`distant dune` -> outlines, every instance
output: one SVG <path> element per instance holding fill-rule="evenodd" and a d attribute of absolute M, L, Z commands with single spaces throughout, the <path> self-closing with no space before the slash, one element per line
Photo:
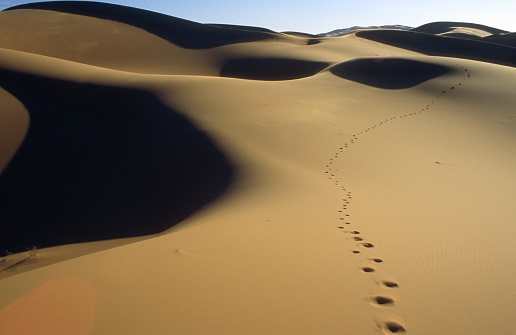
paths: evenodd
<path fill-rule="evenodd" d="M 407 334 L 430 335 L 512 334 L 516 324 L 513 319 L 516 270 L 515 218 L 516 162 L 516 63 L 515 34 L 480 24 L 436 21 L 417 28 L 394 26 L 349 31 L 338 37 L 274 31 L 258 27 L 198 23 L 145 10 L 97 2 L 55 1 L 20 5 L 0 13 L 0 334 Z"/>
<path fill-rule="evenodd" d="M 371 30 L 382 29 L 405 30 L 409 30 L 413 29 L 412 27 L 401 25 L 384 25 L 380 26 L 369 26 L 365 27 L 359 26 L 353 26 L 353 27 L 337 29 L 326 33 L 322 33 L 318 35 L 320 36 L 327 37 L 337 37 L 347 35 L 347 34 L 362 30 Z"/>

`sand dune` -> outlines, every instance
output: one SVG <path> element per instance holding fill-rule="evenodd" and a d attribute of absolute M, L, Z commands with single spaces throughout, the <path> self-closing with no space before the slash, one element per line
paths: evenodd
<path fill-rule="evenodd" d="M 162 231 L 186 217 L 214 198 L 226 188 L 233 174 L 230 162 L 216 147 L 212 141 L 183 116 L 159 102 L 154 96 L 139 90 L 65 81 L 1 71 L 1 85 L 18 99 L 30 113 L 30 129 L 15 158 L 4 172 L 0 184 L 0 198 L 4 208 L 0 216 L 5 225 L 0 250 L 21 250 L 30 245 L 43 247 L 80 242 L 146 235 Z M 210 163 L 207 169 L 201 167 L 206 160 Z"/>
<path fill-rule="evenodd" d="M 475 40 L 434 35 L 409 31 L 385 30 L 378 30 L 376 31 L 363 31 L 356 33 L 357 36 L 379 42 L 434 56 L 444 56 L 482 61 L 514 67 L 516 64 L 514 57 L 515 48 L 508 46 Z"/>
<path fill-rule="evenodd" d="M 516 325 L 513 319 L 516 270 L 514 191 L 516 187 L 515 48 L 485 41 L 490 38 L 512 40 L 511 34 L 481 25 L 452 22 L 428 24 L 410 32 L 383 30 L 357 32 L 338 38 L 322 38 L 300 33 L 278 33 L 262 28 L 197 23 L 137 9 L 97 3 L 65 1 L 24 5 L 0 13 L 0 139 L 3 143 L 0 153 L 0 249 L 10 252 L 0 259 L 0 334 L 289 334 L 511 334 Z"/>
<path fill-rule="evenodd" d="M 514 34 L 503 30 L 478 24 L 455 22 L 433 22 L 411 30 L 414 32 L 418 32 L 447 37 L 453 37 L 465 39 L 471 39 L 479 41 L 499 44 L 512 47 L 516 47 L 516 39 Z"/>
<path fill-rule="evenodd" d="M 482 33 L 490 35 L 494 34 L 507 33 L 507 31 L 479 24 L 472 23 L 458 22 L 434 22 L 432 23 L 428 23 L 416 28 L 412 29 L 412 31 L 425 33 L 438 35 L 439 34 L 445 34 L 453 31 L 457 29 L 471 29 L 471 31 L 484 32 Z"/>

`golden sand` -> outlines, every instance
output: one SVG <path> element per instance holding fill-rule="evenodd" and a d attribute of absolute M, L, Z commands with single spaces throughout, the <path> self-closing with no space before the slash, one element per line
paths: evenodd
<path fill-rule="evenodd" d="M 14 252 L 0 259 L 0 334 L 444 334 L 448 335 L 513 334 L 516 324 L 512 315 L 516 309 L 516 246 L 515 242 L 516 136 L 516 73 L 512 40 L 487 26 L 438 22 L 417 32 L 384 31 L 360 32 L 333 39 L 294 33 L 283 34 L 252 27 L 203 25 L 137 9 L 119 8 L 116 16 L 108 4 L 68 4 L 14 9 L 0 13 L 0 170 L 1 248 Z"/>

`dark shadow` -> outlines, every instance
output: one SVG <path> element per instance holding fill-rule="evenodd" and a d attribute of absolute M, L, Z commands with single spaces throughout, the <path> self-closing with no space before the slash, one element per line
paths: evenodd
<path fill-rule="evenodd" d="M 223 77 L 230 77 L 243 79 L 264 80 L 286 80 L 297 79 L 311 76 L 325 69 L 330 64 L 322 62 L 316 62 L 292 59 L 274 58 L 240 58 L 231 60 L 224 64 L 221 69 L 220 75 Z"/>
<path fill-rule="evenodd" d="M 307 45 L 313 45 L 320 44 L 321 42 L 321 40 L 319 39 L 309 39 L 307 43 Z"/>
<path fill-rule="evenodd" d="M 490 42 L 491 43 L 495 43 L 511 47 L 516 48 L 516 33 L 509 33 L 505 34 L 495 34 L 482 38 L 482 41 Z"/>
<path fill-rule="evenodd" d="M 245 31 L 257 32 L 273 34 L 277 34 L 277 33 L 269 29 L 260 27 L 248 26 L 240 25 L 228 24 L 224 24 L 212 23 L 207 25 L 211 26 L 228 29 L 231 29 Z"/>
<path fill-rule="evenodd" d="M 499 44 L 484 42 L 484 40 L 476 40 L 447 37 L 409 31 L 381 30 L 372 30 L 370 31 L 361 31 L 356 33 L 356 36 L 377 42 L 382 43 L 428 55 L 461 58 L 486 62 L 515 67 L 516 65 L 516 48 Z"/>
<path fill-rule="evenodd" d="M 229 161 L 210 139 L 186 118 L 164 105 L 153 94 L 137 90 L 66 82 L 1 71 L 0 85 L 23 103 L 30 113 L 30 129 L 21 147 L 8 167 L 0 177 L 0 252 L 9 251 L 16 252 L 32 246 L 45 247 L 72 243 L 147 235 L 161 232 L 171 227 L 217 197 L 229 187 L 234 171 Z"/>
<path fill-rule="evenodd" d="M 82 1 L 50 1 L 48 2 L 30 3 L 11 7 L 5 10 L 31 9 L 48 10 L 72 14 L 88 16 L 115 21 L 134 26 L 147 31 L 183 48 L 194 49 L 205 49 L 217 47 L 229 44 L 257 41 L 275 37 L 275 33 L 259 28 L 236 29 L 237 26 L 227 27 L 220 25 L 201 24 L 155 12 L 119 5 L 98 2 Z"/>
<path fill-rule="evenodd" d="M 451 70 L 446 67 L 435 64 L 399 58 L 361 58 L 341 63 L 331 68 L 330 72 L 336 76 L 363 84 L 384 89 L 403 89 L 412 87 L 447 73 Z"/>

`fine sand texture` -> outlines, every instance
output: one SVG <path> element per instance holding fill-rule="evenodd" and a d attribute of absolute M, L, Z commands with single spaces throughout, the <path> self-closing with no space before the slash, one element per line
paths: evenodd
<path fill-rule="evenodd" d="M 0 335 L 37 334 L 95 335 L 114 334 L 326 334 L 511 335 L 516 327 L 516 205 L 516 67 L 515 34 L 477 24 L 453 22 L 431 23 L 410 31 L 374 30 L 327 38 L 294 32 L 280 33 L 254 27 L 196 23 L 148 11 L 100 3 L 63 1 L 22 5 L 0 13 Z"/>

